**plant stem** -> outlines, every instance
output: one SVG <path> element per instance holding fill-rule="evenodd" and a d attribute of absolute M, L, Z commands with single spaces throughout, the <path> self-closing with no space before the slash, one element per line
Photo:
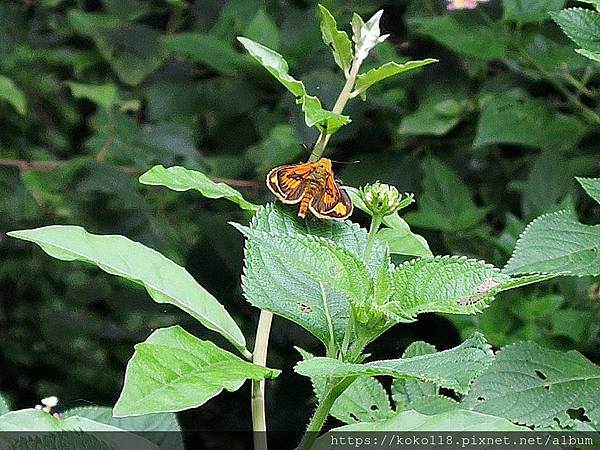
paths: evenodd
<path fill-rule="evenodd" d="M 355 59 L 349 73 L 344 86 L 337 99 L 332 110 L 333 113 L 340 114 L 349 100 L 354 97 L 353 93 L 353 89 L 359 69 L 361 65 L 362 61 Z M 331 135 L 327 133 L 327 130 L 323 130 L 319 136 L 310 156 L 309 162 L 316 162 L 321 158 Z"/>
<path fill-rule="evenodd" d="M 323 426 L 335 401 L 354 380 L 356 377 L 347 377 L 330 387 L 320 402 L 313 416 L 310 421 L 306 431 L 297 449 L 298 450 L 310 450 L 319 432 Z"/>
<path fill-rule="evenodd" d="M 370 226 L 367 243 L 365 249 L 363 259 L 365 263 L 368 262 L 369 257 L 376 238 L 376 234 L 380 227 L 382 223 L 383 218 L 377 215 L 373 215 Z"/>
<path fill-rule="evenodd" d="M 267 450 L 267 441 L 265 411 L 265 381 L 252 381 L 251 398 L 251 403 L 253 430 L 254 446 L 254 450 Z M 269 311 L 261 310 L 257 330 L 253 358 L 254 364 L 266 366 L 268 344 L 273 314 Z"/>

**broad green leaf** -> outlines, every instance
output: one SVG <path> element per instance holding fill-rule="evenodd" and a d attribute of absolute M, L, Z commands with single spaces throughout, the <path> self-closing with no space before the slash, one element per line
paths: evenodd
<path fill-rule="evenodd" d="M 80 261 L 96 265 L 107 273 L 125 278 L 145 287 L 151 297 L 158 303 L 170 303 L 180 308 L 195 318 L 206 327 L 221 334 L 243 353 L 247 353 L 244 336 L 238 326 L 225 309 L 214 297 L 195 281 L 191 275 L 183 268 L 156 251 L 122 236 L 112 235 L 93 235 L 80 227 L 55 225 L 29 230 L 14 231 L 7 234 L 13 237 L 36 243 L 49 255 L 65 261 Z"/>
<path fill-rule="evenodd" d="M 27 113 L 27 100 L 24 94 L 15 84 L 11 79 L 3 75 L 0 75 L 0 99 L 5 100 L 12 105 L 19 114 L 23 116 Z"/>
<path fill-rule="evenodd" d="M 392 398 L 395 402 L 397 411 L 412 409 L 409 405 L 413 402 L 422 398 L 436 395 L 438 391 L 438 387 L 435 383 L 431 382 L 399 378 L 394 379 L 391 390 L 392 394 Z M 402 356 L 403 359 L 436 353 L 437 351 L 433 345 L 421 341 L 417 341 L 410 344 L 406 349 Z"/>
<path fill-rule="evenodd" d="M 242 44 L 251 56 L 252 56 L 264 67 L 282 84 L 296 97 L 302 97 L 307 94 L 303 83 L 289 75 L 289 67 L 282 55 L 258 43 L 243 37 L 237 37 L 238 41 Z"/>
<path fill-rule="evenodd" d="M 311 377 L 327 377 L 342 378 L 356 376 L 373 376 L 384 375 L 401 378 L 432 382 L 436 384 L 463 394 L 468 392 L 470 383 L 493 361 L 493 353 L 482 334 L 475 334 L 458 346 L 452 349 L 436 353 L 392 360 L 373 361 L 363 364 L 348 363 L 333 358 L 317 357 L 299 362 L 294 369 L 299 374 Z"/>
<path fill-rule="evenodd" d="M 336 63 L 344 72 L 349 71 L 353 57 L 351 42 L 346 33 L 337 29 L 337 24 L 334 18 L 327 8 L 320 4 L 318 4 L 321 14 L 321 32 L 324 43 L 330 47 Z"/>
<path fill-rule="evenodd" d="M 413 256 L 433 256 L 426 239 L 419 235 L 412 232 L 409 225 L 402 219 L 398 213 L 386 217 L 382 220 L 388 228 L 381 229 L 377 234 L 377 239 L 384 242 L 388 245 L 390 253 L 395 254 Z M 345 186 L 345 189 L 349 195 L 355 207 L 369 214 L 372 214 L 360 197 L 356 188 Z"/>
<path fill-rule="evenodd" d="M 252 305 L 272 312 L 295 322 L 310 332 L 327 346 L 330 341 L 330 321 L 333 329 L 335 341 L 340 344 L 347 326 L 347 322 L 350 312 L 350 299 L 323 283 L 323 289 L 317 280 L 328 274 L 321 267 L 308 264 L 310 273 L 316 271 L 325 272 L 314 277 L 299 269 L 297 260 L 305 259 L 303 253 L 296 254 L 287 250 L 282 256 L 279 251 L 275 252 L 252 239 L 248 239 L 246 243 L 244 276 L 242 281 L 245 297 Z M 251 223 L 252 229 L 277 235 L 286 236 L 290 234 L 312 235 L 327 239 L 336 250 L 341 245 L 357 258 L 362 258 L 367 240 L 367 232 L 349 221 L 301 221 L 290 208 L 268 204 L 255 215 Z M 383 247 L 375 244 L 369 263 L 369 271 L 374 275 L 376 270 L 387 257 Z M 320 258 L 329 258 L 325 254 Z M 352 276 L 363 276 L 358 273 Z"/>
<path fill-rule="evenodd" d="M 244 31 L 245 36 L 270 48 L 278 49 L 280 44 L 280 39 L 279 30 L 273 20 L 264 9 L 259 9 L 247 26 Z"/>
<path fill-rule="evenodd" d="M 379 382 L 375 378 L 369 377 L 359 377 L 351 383 L 335 401 L 330 411 L 330 415 L 345 423 L 366 422 L 384 419 L 390 416 L 392 412 L 387 392 Z M 316 395 L 320 402 L 323 397 L 326 381 L 323 377 L 310 378 Z M 301 354 L 304 360 L 312 359 L 314 356 L 304 350 L 297 348 Z"/>
<path fill-rule="evenodd" d="M 576 52 L 594 61 L 600 62 L 600 52 L 592 52 L 585 49 L 575 49 Z"/>
<path fill-rule="evenodd" d="M 455 409 L 440 414 L 428 415 L 412 410 L 404 411 L 384 421 L 353 424 L 335 428 L 317 440 L 313 450 L 319 450 L 332 449 L 331 442 L 336 436 L 336 432 L 427 432 L 431 431 L 466 432 L 483 431 L 487 432 L 530 431 L 527 427 L 518 426 L 503 418 L 460 409 Z M 382 433 L 379 438 L 381 447 L 387 447 L 390 441 L 394 442 L 393 437 Z M 382 440 L 387 438 L 387 442 Z"/>
<path fill-rule="evenodd" d="M 187 169 L 183 167 L 177 166 L 165 168 L 161 165 L 157 165 L 146 172 L 139 177 L 139 182 L 146 185 L 163 186 L 176 191 L 186 191 L 192 189 L 197 191 L 207 198 L 213 199 L 224 198 L 233 202 L 245 210 L 256 211 L 259 206 L 245 200 L 241 193 L 224 183 L 217 183 L 212 180 L 201 172 Z"/>
<path fill-rule="evenodd" d="M 193 32 L 187 32 L 170 35 L 165 35 L 160 39 L 164 47 L 171 52 L 184 55 L 192 61 L 203 64 L 222 74 L 232 75 L 247 65 L 246 59 L 236 51 L 230 43 L 210 34 L 197 33 Z"/>
<path fill-rule="evenodd" d="M 200 406 L 223 390 L 234 391 L 240 388 L 246 379 L 259 380 L 276 377 L 280 371 L 252 364 L 218 347 L 210 341 L 203 341 L 190 334 L 177 325 L 172 327 L 159 329 L 152 333 L 146 341 L 135 346 L 135 352 L 127 366 L 123 390 L 113 410 L 113 416 L 120 417 L 148 414 L 160 412 L 175 412 Z"/>
<path fill-rule="evenodd" d="M 104 108 L 110 108 L 119 100 L 118 95 L 118 88 L 114 83 L 96 84 L 95 85 L 89 84 L 83 84 L 72 81 L 67 81 L 66 83 L 70 89 L 72 94 L 76 98 L 84 98 L 89 100 Z"/>
<path fill-rule="evenodd" d="M 67 432 L 44 433 L 25 433 L 20 435 L 23 436 L 10 442 L 2 442 L 4 439 L 0 436 L 0 443 L 3 449 L 10 450 L 115 450 L 118 446 L 109 444 L 90 432 L 76 431 L 71 430 Z M 6 447 L 2 444 L 10 444 Z"/>
<path fill-rule="evenodd" d="M 161 44 L 159 32 L 151 27 L 140 24 L 122 23 L 113 16 L 109 15 L 85 12 L 74 9 L 68 12 L 69 23 L 76 32 L 93 40 L 100 53 L 123 82 L 130 85 L 138 85 L 151 73 L 163 64 L 167 54 Z"/>
<path fill-rule="evenodd" d="M 341 127 L 351 122 L 350 118 L 347 116 L 331 112 L 322 108 L 320 100 L 316 97 L 308 95 L 304 95 L 299 101 L 302 105 L 302 111 L 304 112 L 306 125 L 310 127 L 317 126 L 321 129 L 325 129 L 328 134 L 333 134 Z"/>
<path fill-rule="evenodd" d="M 390 319 L 397 321 L 412 321 L 418 314 L 426 312 L 437 312 L 457 314 L 473 314 L 479 312 L 493 300 L 495 295 L 502 289 L 502 284 L 509 281 L 509 277 L 496 268 L 481 261 L 472 260 L 465 257 L 444 257 L 415 259 L 401 265 L 393 272 L 395 289 L 389 302 L 381 307 Z"/>
<path fill-rule="evenodd" d="M 512 21 L 521 23 L 538 22 L 542 22 L 548 20 L 550 12 L 561 10 L 565 4 L 565 0 L 503 0 L 504 20 Z"/>
<path fill-rule="evenodd" d="M 10 411 L 10 408 L 8 403 L 4 396 L 0 395 L 0 416 Z"/>
<path fill-rule="evenodd" d="M 485 217 L 487 210 L 476 206 L 466 185 L 455 172 L 439 160 L 429 157 L 422 162 L 422 169 L 425 175 L 422 182 L 423 190 L 418 202 L 419 208 L 418 212 L 410 212 L 404 215 L 407 221 L 412 226 L 449 232 L 455 232 L 472 228 L 481 222 Z"/>
<path fill-rule="evenodd" d="M 551 13 L 552 19 L 556 22 L 569 38 L 571 38 L 577 45 L 590 52 L 600 52 L 600 13 L 588 9 L 578 8 L 570 8 Z"/>
<path fill-rule="evenodd" d="M 600 178 L 590 178 L 576 177 L 576 179 L 590 197 L 592 197 L 596 202 L 600 203 Z"/>
<path fill-rule="evenodd" d="M 363 74 L 359 74 L 356 80 L 355 89 L 362 94 L 371 86 L 376 83 L 389 77 L 416 69 L 432 63 L 438 62 L 438 60 L 429 58 L 428 59 L 416 61 L 409 61 L 405 63 L 388 62 L 377 68 L 372 69 Z"/>
<path fill-rule="evenodd" d="M 389 36 L 389 34 L 381 35 L 380 26 L 380 21 L 383 14 L 383 10 L 378 10 L 366 23 L 355 12 L 352 21 L 352 25 L 353 35 L 352 39 L 355 45 L 355 59 L 360 62 L 364 61 L 372 49 L 378 44 L 386 40 Z"/>
<path fill-rule="evenodd" d="M 504 348 L 497 353 L 495 360 L 489 368 L 476 379 L 469 394 L 463 404 L 476 411 L 503 417 L 522 424 L 537 426 L 549 426 L 557 419 L 563 427 L 574 423 L 567 411 L 583 408 L 584 413 L 594 425 L 600 424 L 600 367 L 592 363 L 577 351 L 563 352 L 544 348 L 532 342 L 520 342 Z"/>
<path fill-rule="evenodd" d="M 334 113 L 322 108 L 320 100 L 316 97 L 312 96 L 307 93 L 303 83 L 289 75 L 289 67 L 282 55 L 258 43 L 243 37 L 238 37 L 239 41 L 251 55 L 297 98 L 297 103 L 302 104 L 302 109 L 305 114 L 305 123 L 310 127 L 317 125 L 322 129 L 326 129 L 328 134 L 332 134 L 342 126 L 350 122 L 349 117 Z"/>
<path fill-rule="evenodd" d="M 70 409 L 61 413 L 61 418 L 64 419 L 74 416 L 86 418 L 101 423 L 119 428 L 119 429 L 131 432 L 143 432 L 142 436 L 151 441 L 164 450 L 184 450 L 183 440 L 180 428 L 175 413 L 160 413 L 147 415 L 127 417 L 123 418 L 113 417 L 113 413 L 112 408 L 100 406 L 85 406 Z"/>
<path fill-rule="evenodd" d="M 19 435 L 15 432 L 48 432 L 71 431 L 75 430 L 89 433 L 105 443 L 111 448 L 125 450 L 134 448 L 142 450 L 155 450 L 159 448 L 147 440 L 132 433 L 126 433 L 116 427 L 100 423 L 83 417 L 73 416 L 66 418 L 57 418 L 41 410 L 33 409 L 24 409 L 10 412 L 0 417 L 0 444 L 5 444 L 6 440 L 13 439 Z M 1 433 L 2 432 L 14 432 L 12 433 Z"/>
<path fill-rule="evenodd" d="M 269 253 L 290 267 L 310 277 L 314 282 L 323 284 L 332 290 L 344 295 L 353 303 L 363 303 L 370 293 L 372 286 L 368 271 L 363 262 L 342 246 L 330 240 L 312 235 L 296 233 L 273 233 L 235 224 L 233 225 L 251 241 L 260 246 L 263 251 Z"/>
<path fill-rule="evenodd" d="M 456 99 L 438 96 L 437 95 L 424 100 L 419 106 L 417 110 L 403 117 L 398 128 L 399 135 L 426 135 L 443 136 L 453 129 L 462 119 L 464 108 L 462 102 Z"/>
<path fill-rule="evenodd" d="M 586 132 L 586 127 L 576 118 L 558 113 L 540 100 L 531 98 L 522 89 L 514 89 L 490 100 L 485 106 L 480 116 L 475 139 L 473 146 L 480 146 L 501 143 L 524 145 L 544 149 L 569 149 L 576 145 Z"/>
<path fill-rule="evenodd" d="M 566 211 L 560 211 L 538 217 L 529 224 L 518 240 L 513 253 L 503 270 L 510 274 L 517 274 L 535 272 L 545 272 L 549 273 L 581 276 L 586 275 L 600 275 L 600 225 L 589 226 L 579 223 L 575 217 Z"/>
<path fill-rule="evenodd" d="M 508 44 L 507 38 L 505 34 L 490 27 L 471 24 L 460 22 L 451 15 L 436 16 L 438 17 L 420 18 L 415 21 L 416 28 L 416 32 L 430 37 L 444 45 L 457 53 L 476 58 L 487 60 L 502 58 L 506 55 Z"/>
<path fill-rule="evenodd" d="M 146 15 L 152 11 L 152 6 L 139 0 L 102 0 L 105 9 L 109 14 L 117 17 L 121 20 L 128 21 L 133 21 Z"/>

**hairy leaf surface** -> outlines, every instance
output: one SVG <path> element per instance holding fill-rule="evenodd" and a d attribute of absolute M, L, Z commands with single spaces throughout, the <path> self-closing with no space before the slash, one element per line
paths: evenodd
<path fill-rule="evenodd" d="M 592 363 L 577 351 L 563 352 L 544 348 L 532 342 L 520 342 L 504 348 L 497 353 L 495 360 L 474 382 L 472 388 L 464 402 L 466 406 L 480 412 L 507 418 L 518 423 L 537 426 L 548 426 L 553 424 L 556 418 L 563 427 L 574 423 L 568 412 L 582 408 L 586 417 L 595 425 L 600 424 L 600 367 Z"/>
<path fill-rule="evenodd" d="M 396 378 L 405 378 L 423 381 L 429 381 L 463 394 L 468 391 L 470 382 L 478 376 L 493 360 L 493 353 L 482 335 L 476 334 L 460 345 L 452 349 L 436 353 L 393 360 L 376 361 L 363 364 L 346 363 L 332 358 L 318 357 L 298 363 L 295 367 L 296 372 L 306 376 L 315 377 L 332 377 L 341 378 L 351 376 L 364 376 L 387 375 Z"/>

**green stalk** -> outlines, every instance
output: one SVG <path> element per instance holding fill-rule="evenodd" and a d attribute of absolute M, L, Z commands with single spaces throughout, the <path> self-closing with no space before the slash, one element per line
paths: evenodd
<path fill-rule="evenodd" d="M 296 450 L 310 450 L 316 439 L 319 432 L 323 426 L 333 405 L 337 399 L 354 380 L 357 377 L 347 377 L 338 383 L 330 386 L 322 400 L 320 402 L 313 416 L 310 421 L 302 440 Z"/>
<path fill-rule="evenodd" d="M 356 95 L 353 91 L 353 89 L 362 61 L 354 59 L 351 69 L 346 80 L 345 84 L 336 101 L 332 110 L 332 113 L 341 114 L 348 101 Z M 317 162 L 322 156 L 326 146 L 332 134 L 327 134 L 327 130 L 323 130 L 320 134 L 310 156 L 309 162 Z"/>
<path fill-rule="evenodd" d="M 369 231 L 368 238 L 364 253 L 363 259 L 365 263 L 367 263 L 375 241 L 376 239 L 376 235 L 383 221 L 383 217 L 377 215 L 373 215 L 372 218 Z"/>
<path fill-rule="evenodd" d="M 253 430 L 254 450 L 267 450 L 267 433 L 265 413 L 265 381 L 252 381 L 251 396 L 251 403 Z M 257 330 L 254 351 L 252 360 L 254 364 L 266 366 L 269 336 L 273 314 L 269 311 L 261 310 Z"/>

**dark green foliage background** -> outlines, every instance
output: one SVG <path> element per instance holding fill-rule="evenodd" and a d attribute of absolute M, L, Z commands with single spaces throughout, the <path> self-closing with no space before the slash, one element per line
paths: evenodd
<path fill-rule="evenodd" d="M 153 303 L 142 290 L 84 265 L 58 262 L 27 243 L 6 238 L 4 231 L 59 223 L 81 225 L 91 232 L 122 234 L 153 247 L 183 265 L 228 308 L 251 340 L 258 314 L 241 296 L 242 238 L 226 221 L 245 221 L 244 213 L 224 201 L 208 201 L 196 195 L 140 186 L 136 177 L 154 164 L 179 164 L 231 180 L 250 200 L 261 203 L 272 200 L 263 183 L 264 174 L 275 165 L 307 158 L 299 143 L 314 143 L 316 132 L 305 127 L 302 116 L 290 95 L 244 53 L 234 38 L 242 34 L 277 50 L 287 58 L 292 73 L 331 108 L 343 81 L 327 48 L 321 44 L 316 0 L 142 1 L 134 0 L 0 1 L 0 72 L 25 93 L 28 105 L 23 116 L 7 101 L 0 101 L 0 390 L 19 408 L 32 406 L 43 396 L 58 395 L 63 408 L 91 403 L 113 405 L 120 391 L 124 368 L 136 342 L 142 341 L 153 329 L 178 322 L 199 336 L 219 340 L 176 309 Z M 600 176 L 599 66 L 572 51 L 574 46 L 549 19 L 547 10 L 563 7 L 560 1 L 491 1 L 476 11 L 447 13 L 443 0 L 324 1 L 344 27 L 354 10 L 365 17 L 384 7 L 382 26 L 391 36 L 366 63 L 435 57 L 440 63 L 369 89 L 367 100 L 353 99 L 346 111 L 354 121 L 332 139 L 328 155 L 337 160 L 361 160 L 360 164 L 336 167 L 344 183 L 356 186 L 379 179 L 416 194 L 417 204 L 405 216 L 414 230 L 426 236 L 434 253 L 467 255 L 503 266 L 525 224 L 540 214 L 562 208 L 576 209 L 585 223 L 599 223 L 600 209 L 575 186 L 573 176 Z M 378 358 L 398 357 L 412 340 L 424 339 L 441 349 L 451 347 L 478 328 L 496 348 L 519 339 L 532 339 L 548 347 L 579 350 L 600 363 L 600 305 L 593 278 L 570 278 L 504 294 L 480 317 L 425 316 L 415 324 L 395 328 L 369 350 Z M 299 357 L 291 349 L 293 344 L 320 353 L 316 341 L 294 324 L 276 318 L 268 364 L 285 370 L 268 388 L 269 419 L 272 429 L 301 431 L 313 406 L 309 382 L 289 370 Z M 222 395 L 198 411 L 181 415 L 188 429 L 245 430 L 251 421 L 246 393 Z M 101 97 L 80 97 L 73 83 L 105 85 Z M 523 13 L 515 4 L 537 4 Z M 356 212 L 354 219 L 366 224 L 366 217 Z M 583 76 L 587 88 L 575 87 Z"/>

